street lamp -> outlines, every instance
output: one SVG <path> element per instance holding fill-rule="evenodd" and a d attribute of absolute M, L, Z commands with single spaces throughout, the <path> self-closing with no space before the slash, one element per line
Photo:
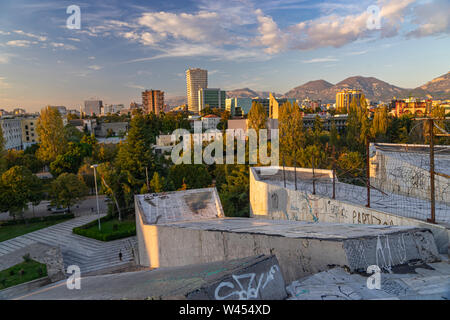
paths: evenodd
<path fill-rule="evenodd" d="M 96 169 L 98 166 L 98 164 L 93 164 L 95 165 L 91 165 L 91 169 L 92 167 L 94 170 L 94 178 L 96 194 L 97 213 L 98 215 L 98 226 L 99 230 L 101 230 L 100 217 L 99 206 L 98 193 L 97 184 L 96 173 Z"/>

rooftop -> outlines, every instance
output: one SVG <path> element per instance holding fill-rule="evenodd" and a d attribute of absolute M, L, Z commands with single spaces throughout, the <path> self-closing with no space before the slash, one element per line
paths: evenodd
<path fill-rule="evenodd" d="M 215 218 L 224 216 L 220 201 L 217 192 L 216 188 L 204 188 L 200 189 L 195 189 L 180 191 L 136 195 L 135 198 L 144 223 L 147 224 L 159 224 L 180 221 Z"/>

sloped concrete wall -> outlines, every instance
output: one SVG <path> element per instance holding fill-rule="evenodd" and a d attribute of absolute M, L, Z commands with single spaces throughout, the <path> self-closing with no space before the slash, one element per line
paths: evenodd
<path fill-rule="evenodd" d="M 273 184 L 268 183 L 259 179 L 255 172 L 255 168 L 250 168 L 250 211 L 251 217 L 257 218 L 334 223 L 359 224 L 391 225 L 400 226 L 416 226 L 430 229 L 433 234 L 436 244 L 440 253 L 447 254 L 449 245 L 449 232 L 444 226 L 433 224 L 410 218 L 395 215 L 358 205 L 311 194 L 307 194 L 303 191 L 287 189 Z"/>
<path fill-rule="evenodd" d="M 351 233 L 355 226 L 329 226 L 340 230 L 333 236 L 328 236 L 317 228 L 310 228 L 300 235 L 294 231 L 295 228 L 302 229 L 305 225 L 301 222 L 295 222 L 281 227 L 275 220 L 271 229 L 272 220 L 259 220 L 266 228 L 258 229 L 258 222 L 250 226 L 241 219 L 220 219 L 208 221 L 207 229 L 195 220 L 181 225 L 176 223 L 163 225 L 155 225 L 150 234 L 143 233 L 144 241 L 151 238 L 158 246 L 144 247 L 147 251 L 139 253 L 143 257 L 147 256 L 151 266 L 155 266 L 154 261 L 158 261 L 158 267 L 167 267 L 188 265 L 234 259 L 263 254 L 277 256 L 284 279 L 289 282 L 307 275 L 327 270 L 332 266 L 344 266 L 353 271 L 365 270 L 369 265 L 376 264 L 386 268 L 415 260 L 430 262 L 438 260 L 438 253 L 431 232 L 415 228 L 396 229 L 389 227 L 375 229 L 373 225 L 365 229 L 357 228 L 362 232 L 355 238 L 348 238 L 346 235 Z M 226 225 L 228 220 L 242 221 L 242 227 L 230 228 Z"/>
<path fill-rule="evenodd" d="M 393 158 L 381 152 L 377 152 L 375 156 L 371 158 L 371 168 L 370 177 L 371 185 L 383 191 L 409 196 L 429 201 L 431 192 L 430 181 L 430 173 L 422 168 L 409 164 L 408 162 Z M 450 179 L 435 174 L 435 199 L 439 202 L 450 204 Z"/>

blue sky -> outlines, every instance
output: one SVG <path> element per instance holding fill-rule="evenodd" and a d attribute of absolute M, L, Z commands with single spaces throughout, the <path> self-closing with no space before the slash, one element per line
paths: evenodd
<path fill-rule="evenodd" d="M 133 100 L 140 102 L 140 92 L 145 88 L 162 89 L 168 97 L 185 95 L 185 71 L 189 66 L 209 69 L 209 87 L 220 87 L 227 90 L 245 87 L 282 93 L 311 80 L 323 79 L 334 83 L 353 75 L 372 76 L 401 87 L 415 87 L 449 71 L 450 51 L 450 2 L 445 0 L 319 1 L 267 0 L 128 1 L 0 0 L 0 108 L 10 109 L 21 106 L 31 111 L 37 111 L 47 104 L 78 108 L 88 98 L 100 98 L 106 103 L 123 103 L 127 105 Z M 81 30 L 74 30 L 66 27 L 68 5 L 78 5 L 81 10 Z M 375 4 L 380 10 L 380 29 L 368 28 L 367 21 L 370 15 L 366 8 Z"/>

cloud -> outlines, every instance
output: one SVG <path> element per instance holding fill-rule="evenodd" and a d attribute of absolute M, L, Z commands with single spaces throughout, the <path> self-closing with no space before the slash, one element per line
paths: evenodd
<path fill-rule="evenodd" d="M 28 40 L 13 40 L 6 42 L 6 45 L 14 47 L 28 47 L 33 44 L 37 44 L 37 42 L 33 42 Z"/>
<path fill-rule="evenodd" d="M 446 0 L 436 0 L 436 1 L 423 4 L 416 7 L 414 9 L 415 18 L 414 21 L 418 26 L 416 29 L 408 33 L 408 37 L 421 37 L 433 35 L 446 34 L 450 33 L 450 3 Z"/>
<path fill-rule="evenodd" d="M 88 67 L 90 69 L 96 71 L 103 69 L 103 67 L 98 65 L 92 65 Z"/>
<path fill-rule="evenodd" d="M 331 57 L 327 57 L 325 58 L 315 58 L 308 60 L 302 60 L 303 63 L 317 63 L 330 62 L 334 62 L 339 61 L 338 59 Z"/>
<path fill-rule="evenodd" d="M 260 35 L 257 40 L 261 45 L 265 47 L 264 51 L 269 54 L 277 53 L 285 49 L 287 42 L 287 36 L 282 33 L 282 32 L 272 18 L 264 15 L 262 11 L 259 9 L 255 11 L 259 25 L 258 27 L 258 31 Z"/>
<path fill-rule="evenodd" d="M 12 33 L 8 32 L 7 32 L 0 30 L 0 35 L 9 35 Z"/>
<path fill-rule="evenodd" d="M 0 64 L 5 64 L 9 63 L 10 59 L 10 57 L 13 55 L 9 54 L 0 54 Z"/>
<path fill-rule="evenodd" d="M 25 32 L 21 30 L 13 30 L 14 33 L 27 37 L 39 40 L 39 41 L 43 42 L 47 41 L 47 37 L 45 36 L 36 35 L 34 34 Z"/>

